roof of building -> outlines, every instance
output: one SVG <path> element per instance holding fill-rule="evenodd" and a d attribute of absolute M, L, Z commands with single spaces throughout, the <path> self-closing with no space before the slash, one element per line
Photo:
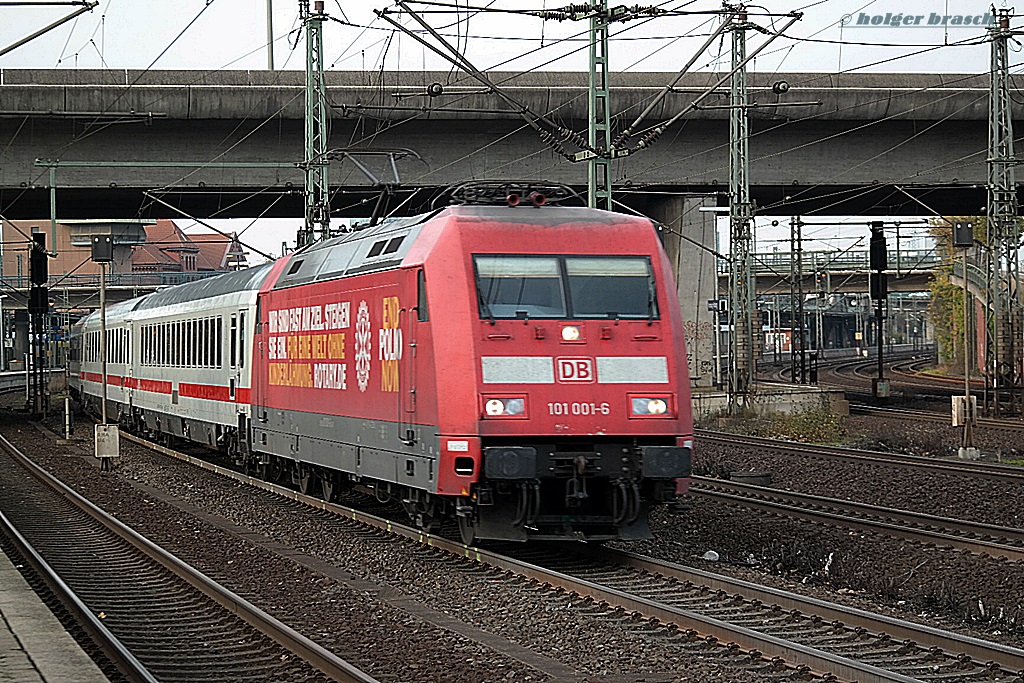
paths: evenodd
<path fill-rule="evenodd" d="M 187 234 L 188 238 L 200 249 L 196 262 L 196 267 L 198 271 L 209 270 L 221 271 L 247 267 L 246 253 L 234 233 L 224 235 L 216 233 L 198 232 Z"/>
<path fill-rule="evenodd" d="M 199 253 L 199 249 L 171 219 L 160 219 L 156 224 L 146 227 L 147 243 L 135 248 L 132 257 L 133 269 L 180 270 L 182 266 L 180 257 L 182 253 Z"/>

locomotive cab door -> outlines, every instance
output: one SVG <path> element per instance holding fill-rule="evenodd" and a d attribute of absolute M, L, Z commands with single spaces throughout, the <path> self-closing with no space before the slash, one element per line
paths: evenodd
<path fill-rule="evenodd" d="M 410 442 L 415 441 L 417 418 L 416 420 L 417 402 L 417 365 L 419 329 L 422 323 L 429 320 L 425 288 L 425 276 L 422 268 L 417 268 L 416 273 L 416 303 L 405 315 L 405 334 L 407 341 L 405 351 L 402 355 L 400 377 L 404 377 L 400 408 L 403 414 L 402 418 L 406 426 L 405 441 Z"/>

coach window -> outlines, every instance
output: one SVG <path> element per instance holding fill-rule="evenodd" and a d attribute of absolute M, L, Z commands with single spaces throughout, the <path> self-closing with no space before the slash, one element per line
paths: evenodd
<path fill-rule="evenodd" d="M 186 365 L 189 367 L 195 367 L 195 346 L 196 342 L 194 324 L 194 320 L 188 320 L 186 324 Z"/>
<path fill-rule="evenodd" d="M 236 367 L 237 349 L 237 336 L 238 328 L 236 315 L 232 315 L 230 319 L 230 346 L 229 359 L 230 367 L 232 368 Z"/>
<path fill-rule="evenodd" d="M 246 313 L 243 311 L 239 313 L 239 367 L 244 367 L 245 365 L 246 346 L 245 342 L 246 338 L 245 321 L 246 317 Z"/>
<path fill-rule="evenodd" d="M 215 337 L 216 341 L 216 367 L 220 368 L 223 364 L 222 361 L 223 339 L 223 326 L 222 317 L 218 316 L 216 319 L 216 333 Z"/>
<path fill-rule="evenodd" d="M 204 317 L 202 325 L 203 335 L 203 368 L 210 368 L 210 317 Z"/>

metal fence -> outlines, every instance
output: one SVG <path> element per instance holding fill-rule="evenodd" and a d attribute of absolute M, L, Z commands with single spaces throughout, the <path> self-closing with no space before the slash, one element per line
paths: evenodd
<path fill-rule="evenodd" d="M 221 271 L 194 272 L 112 273 L 107 275 L 106 287 L 135 288 L 145 288 L 150 289 L 158 287 L 181 284 L 200 280 L 222 274 Z M 81 274 L 59 275 L 51 274 L 47 286 L 52 290 L 71 288 L 98 289 L 100 284 L 100 274 Z M 28 290 L 31 285 L 30 278 L 26 276 L 3 276 L 2 281 L 3 286 L 8 289 Z"/>

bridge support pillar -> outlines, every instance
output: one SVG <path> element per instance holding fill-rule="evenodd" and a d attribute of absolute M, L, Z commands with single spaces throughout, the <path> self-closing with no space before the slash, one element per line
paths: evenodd
<path fill-rule="evenodd" d="M 664 225 L 661 236 L 676 278 L 678 298 L 683 320 L 691 382 L 694 387 L 711 387 L 722 382 L 722 368 L 729 366 L 726 354 L 728 342 L 716 344 L 716 313 L 709 310 L 709 301 L 717 304 L 719 297 L 715 254 L 716 236 L 715 213 L 701 212 L 699 208 L 714 206 L 714 199 L 703 197 L 671 197 L 657 203 L 650 210 L 650 216 Z M 716 362 L 716 351 L 723 357 Z"/>

